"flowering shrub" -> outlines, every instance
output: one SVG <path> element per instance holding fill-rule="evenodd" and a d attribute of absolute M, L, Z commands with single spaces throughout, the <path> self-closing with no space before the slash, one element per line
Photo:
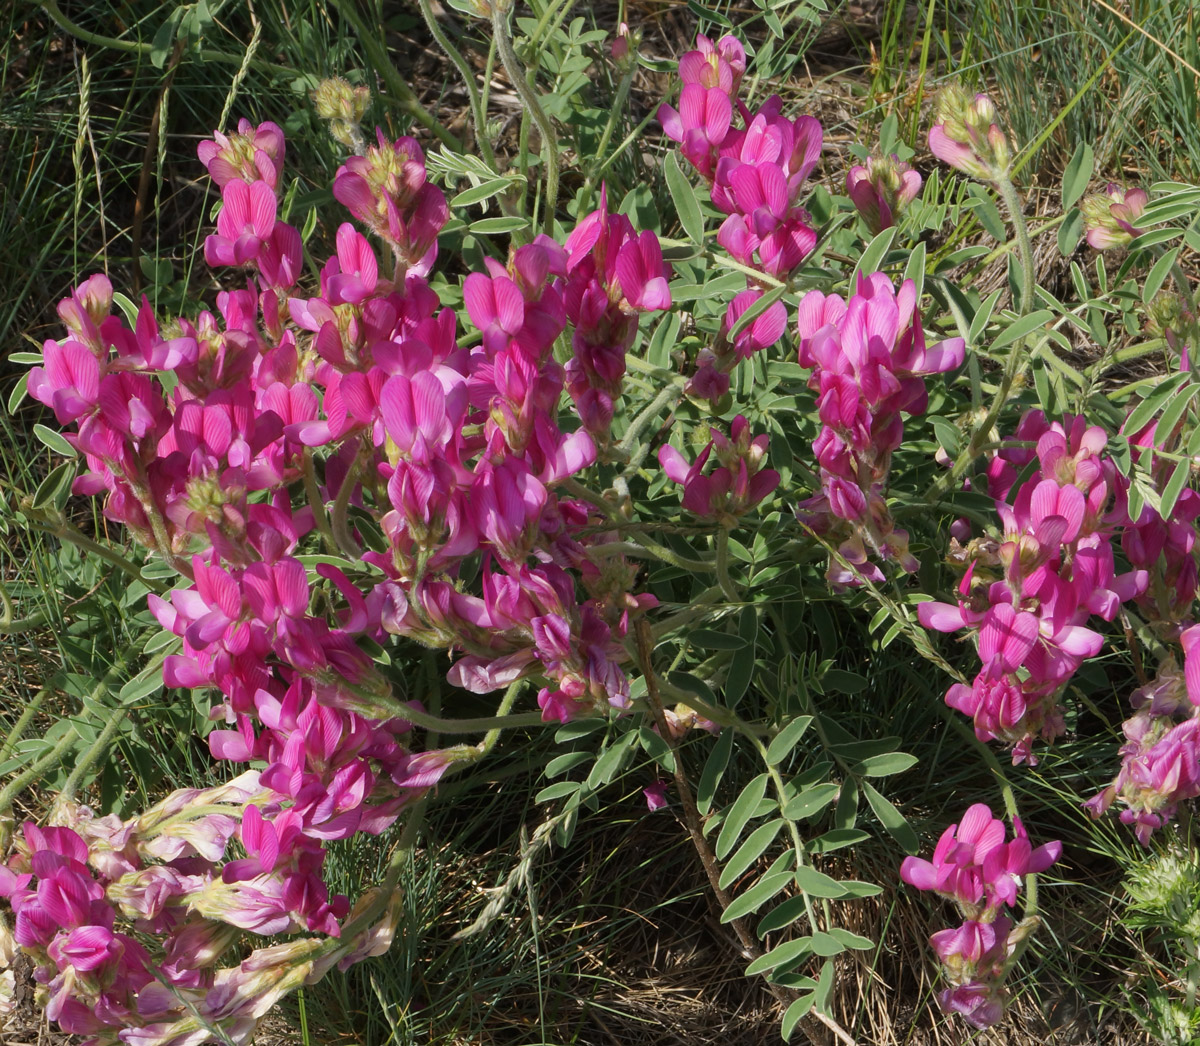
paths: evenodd
<path fill-rule="evenodd" d="M 1194 448 L 1182 425 L 1193 394 L 1194 290 L 1176 273 L 1182 304 L 1166 311 L 1181 367 L 1123 417 L 1100 413 L 1080 386 L 1068 411 L 1060 327 L 1101 310 L 1091 295 L 1075 310 L 1036 290 L 1029 233 L 1013 181 L 1013 148 L 989 99 L 949 91 L 928 139 L 934 156 L 995 189 L 1014 228 L 1019 274 L 1010 310 L 962 293 L 909 234 L 923 179 L 889 144 L 850 169 L 840 201 L 811 190 L 824 142 L 821 124 L 772 96 L 752 111 L 741 95 L 748 59 L 742 42 L 704 38 L 679 61 L 680 97 L 657 117 L 701 184 L 697 188 L 670 153 L 665 178 L 693 254 L 638 223 L 599 186 L 579 189 L 573 229 L 558 225 L 556 143 L 544 140 L 543 233 L 515 201 L 512 177 L 402 136 L 362 134 L 367 97 L 334 81 L 314 101 L 350 155 L 334 177 L 332 196 L 349 214 L 314 280 L 304 273 L 308 235 L 289 223 L 285 136 L 275 124 L 242 122 L 197 149 L 222 200 L 204 260 L 230 278 L 213 311 L 164 319 L 93 274 L 58 306 L 66 335 L 46 341 L 25 386 L 65 429 L 54 445 L 77 457 L 23 505 L 28 518 L 93 549 L 62 514 L 68 493 L 94 497 L 145 551 L 135 563 L 111 554 L 137 579 L 155 621 L 148 679 L 214 695 L 207 745 L 214 760 L 252 766 L 222 787 L 175 791 L 136 817 L 97 816 L 65 789 L 47 819 L 13 832 L 0 882 L 14 925 L 0 924 L 0 951 L 30 956 L 50 1019 L 96 1046 L 245 1042 L 285 993 L 388 948 L 397 925 L 396 858 L 380 886 L 356 900 L 332 894 L 322 872 L 330 847 L 359 834 L 380 835 L 405 816 L 407 837 L 437 782 L 487 756 L 507 727 L 604 725 L 606 741 L 585 776 L 542 789 L 561 839 L 639 745 L 657 765 L 643 792 L 652 811 L 678 799 L 721 906 L 751 961 L 785 997 L 784 1036 L 828 1015 L 836 955 L 874 944 L 840 926 L 825 900 L 873 896 L 881 886 L 828 875 L 819 855 L 868 838 L 856 827 L 860 800 L 910 854 L 918 841 L 898 808 L 871 782 L 913 766 L 896 739 L 856 739 L 812 697 L 850 674 L 821 663 L 759 718 L 737 705 L 757 678 L 790 679 L 794 662 L 770 585 L 799 558 L 826 559 L 829 590 L 879 610 L 919 653 L 956 674 L 944 704 L 970 718 L 979 756 L 1006 780 L 989 742 L 1007 745 L 1017 766 L 1067 732 L 1066 688 L 1106 643 L 1105 625 L 1135 614 L 1163 660 L 1135 695 L 1118 777 L 1087 805 L 1097 817 L 1116 801 L 1144 844 L 1200 787 L 1200 626 L 1192 623 L 1200 497 L 1186 487 Z M 931 860 L 904 859 L 901 879 L 956 900 L 965 923 L 931 938 L 950 981 L 940 1003 L 981 1028 L 1002 1018 L 1008 976 L 1038 922 L 1035 877 L 1059 859 L 1062 843 L 1031 844 L 1004 784 L 1014 838 L 981 802 L 943 834 Z M 1078 208 L 1092 246 L 1129 245 L 1197 191 L 1169 188 L 1160 201 L 1114 188 Z M 510 249 L 453 285 L 440 271 L 448 222 L 486 200 L 500 203 Z M 972 635 L 981 665 L 972 682 L 939 656 L 924 629 Z M 765 769 L 717 811 L 714 798 L 736 739 Z M 677 746 L 693 729 L 718 735 L 694 792 Z M 627 85 L 637 44 L 624 26 L 610 52 Z M 955 602 L 933 600 L 940 556 L 960 575 Z M 491 10 L 501 62 L 513 66 L 505 8 Z M 696 332 L 680 339 L 682 304 L 707 295 L 721 299 L 688 315 Z M 833 238 L 854 264 L 846 273 L 822 253 Z M 936 434 L 941 474 L 914 431 Z M 753 935 L 745 921 L 786 890 Z M 499 692 L 487 716 L 470 717 L 481 696 Z M 438 665 L 432 684 L 403 668 Z M 703 235 L 707 216 L 720 218 L 714 246 Z M 454 174 L 476 183 L 448 200 Z M 931 515 L 955 514 L 945 538 Z M 713 582 L 673 589 L 680 574 Z M 1022 921 L 1008 917 L 1026 883 Z M 715 844 L 700 820 L 718 814 Z"/>

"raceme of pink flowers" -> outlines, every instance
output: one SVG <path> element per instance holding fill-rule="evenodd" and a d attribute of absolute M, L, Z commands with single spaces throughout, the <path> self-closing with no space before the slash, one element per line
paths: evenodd
<path fill-rule="evenodd" d="M 1007 842 L 1005 826 L 984 803 L 968 808 L 961 821 L 945 829 L 930 860 L 908 856 L 901 865 L 900 874 L 904 882 L 921 890 L 934 891 L 955 902 L 965 920 L 959 927 L 936 932 L 930 939 L 951 985 L 938 995 L 943 1010 L 960 1014 L 976 1028 L 988 1028 L 1002 1018 L 1007 997 L 1004 981 L 1018 945 L 1030 931 L 1026 923 L 1015 929 L 1004 912 L 1015 905 L 1023 877 L 1044 871 L 1059 859 L 1063 846 L 1056 841 L 1033 848 L 1019 819 L 1013 819 L 1014 837 Z"/>

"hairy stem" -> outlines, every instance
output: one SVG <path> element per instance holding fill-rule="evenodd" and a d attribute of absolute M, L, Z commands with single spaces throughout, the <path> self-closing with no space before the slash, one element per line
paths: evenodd
<path fill-rule="evenodd" d="M 492 14 L 494 37 L 500 57 L 511 83 L 541 132 L 546 172 L 546 192 L 543 224 L 547 235 L 553 235 L 559 181 L 557 140 L 553 126 L 541 105 L 535 92 L 526 79 L 526 74 L 513 49 L 508 26 L 509 13 L 508 6 L 493 1 Z"/>

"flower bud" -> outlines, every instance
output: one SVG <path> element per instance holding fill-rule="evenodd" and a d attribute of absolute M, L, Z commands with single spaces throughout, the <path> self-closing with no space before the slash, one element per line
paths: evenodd
<path fill-rule="evenodd" d="M 1144 210 L 1148 201 L 1148 195 L 1141 189 L 1126 190 L 1115 183 L 1109 182 L 1102 194 L 1091 194 L 1085 197 L 1079 206 L 1087 229 L 1087 243 L 1100 251 L 1110 247 L 1127 245 L 1144 231 L 1134 227 L 1132 223 Z"/>
<path fill-rule="evenodd" d="M 996 181 L 1006 176 L 1012 157 L 1012 149 L 1007 137 L 997 123 L 998 111 L 987 95 L 978 94 L 971 100 L 961 88 L 952 85 L 944 90 L 939 100 L 937 122 L 930 131 L 929 146 L 935 156 L 959 170 L 981 181 Z"/>
<path fill-rule="evenodd" d="M 869 157 L 865 165 L 852 167 L 847 176 L 847 192 L 872 233 L 876 234 L 894 225 L 897 218 L 920 192 L 922 181 L 921 175 L 893 154 L 884 157 Z"/>
<path fill-rule="evenodd" d="M 321 81 L 311 95 L 318 117 L 330 122 L 330 133 L 335 139 L 348 147 L 358 151 L 363 142 L 360 125 L 370 104 L 370 91 L 366 86 L 354 87 L 342 78 L 335 77 Z"/>

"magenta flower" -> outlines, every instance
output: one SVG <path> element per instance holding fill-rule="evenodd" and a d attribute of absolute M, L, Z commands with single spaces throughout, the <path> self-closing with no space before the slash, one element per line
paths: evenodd
<path fill-rule="evenodd" d="M 847 172 L 846 191 L 873 235 L 893 226 L 901 213 L 919 194 L 923 180 L 918 172 L 892 154 L 888 157 L 869 157 L 865 166 L 854 166 Z"/>
<path fill-rule="evenodd" d="M 205 242 L 205 260 L 210 266 L 245 265 L 257 259 L 264 242 L 270 238 L 276 222 L 276 197 L 266 181 L 258 181 L 248 184 L 239 178 L 229 181 L 222 190 L 223 206 L 217 221 L 217 234 L 208 236 Z"/>

